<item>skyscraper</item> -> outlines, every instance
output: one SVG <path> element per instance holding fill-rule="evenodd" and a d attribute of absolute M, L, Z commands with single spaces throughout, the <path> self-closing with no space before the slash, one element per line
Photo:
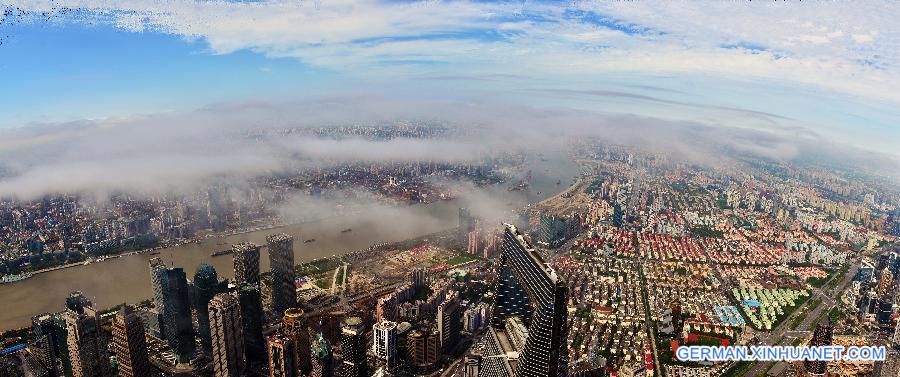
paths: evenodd
<path fill-rule="evenodd" d="M 473 231 L 475 228 L 475 219 L 467 208 L 459 208 L 458 215 L 458 232 L 461 238 L 465 239 L 469 232 Z"/>
<path fill-rule="evenodd" d="M 526 322 L 530 321 L 531 313 L 531 308 L 528 300 L 528 296 L 523 285 L 519 284 L 513 271 L 507 264 L 501 264 L 499 271 L 499 279 L 496 289 L 496 303 L 492 311 L 491 324 L 496 327 L 502 327 L 505 319 L 510 317 L 517 316 L 523 318 Z M 505 249 L 505 241 L 501 246 L 501 251 Z M 504 258 L 501 253 L 501 263 L 503 263 Z"/>
<path fill-rule="evenodd" d="M 894 274 L 894 278 L 897 279 L 898 271 L 900 271 L 900 248 L 894 247 L 894 250 L 885 254 L 887 257 L 887 262 L 886 267 Z"/>
<path fill-rule="evenodd" d="M 163 285 L 163 275 L 162 271 L 167 268 L 161 258 L 155 257 L 149 260 L 151 285 L 153 292 L 153 302 L 155 310 L 157 313 L 160 326 L 160 335 L 166 338 L 165 322 L 163 313 L 164 307 L 164 293 L 165 289 Z"/>
<path fill-rule="evenodd" d="M 57 355 L 58 341 L 54 327 L 54 319 L 52 315 L 45 313 L 32 317 L 32 332 L 35 338 L 32 344 L 31 348 L 38 361 L 48 372 L 48 377 L 55 377 L 58 375 L 57 366 Z"/>
<path fill-rule="evenodd" d="M 296 303 L 296 290 L 294 284 L 294 262 L 293 237 L 282 233 L 268 236 L 267 240 L 272 279 L 272 307 L 274 312 L 281 313 L 288 308 L 293 307 Z"/>
<path fill-rule="evenodd" d="M 875 312 L 875 320 L 881 330 L 887 334 L 891 334 L 894 329 L 892 325 L 893 306 L 891 301 L 886 297 L 877 300 L 877 304 Z"/>
<path fill-rule="evenodd" d="M 92 303 L 79 292 L 74 292 L 67 300 L 67 309 L 63 316 L 66 324 L 67 342 L 69 354 L 69 360 L 71 364 L 71 376 L 76 377 L 104 377 L 108 362 L 105 351 L 101 342 L 100 323 L 99 314 L 92 308 Z"/>
<path fill-rule="evenodd" d="M 235 284 L 247 283 L 254 284 L 258 284 L 260 271 L 259 263 L 260 253 L 260 246 L 249 242 L 244 242 L 232 246 L 233 252 L 234 280 Z"/>
<path fill-rule="evenodd" d="M 212 351 L 210 335 L 209 302 L 219 291 L 219 286 L 218 277 L 215 269 L 209 264 L 204 263 L 199 265 L 193 277 L 194 295 L 194 307 L 197 311 L 198 323 L 198 332 L 204 352 L 209 353 Z"/>
<path fill-rule="evenodd" d="M 245 352 L 248 365 L 252 367 L 260 366 L 266 363 L 267 359 L 266 341 L 263 335 L 262 322 L 263 318 L 263 314 L 260 290 L 258 286 L 251 284 L 242 284 L 237 287 L 237 293 L 241 312 L 243 336 Z"/>
<path fill-rule="evenodd" d="M 552 215 L 542 214 L 540 217 L 540 221 L 537 232 L 538 243 L 544 244 L 552 247 L 556 247 L 562 244 L 566 239 L 567 228 L 569 219 L 565 217 Z"/>
<path fill-rule="evenodd" d="M 331 348 L 328 342 L 324 338 L 320 332 L 312 341 L 311 347 L 311 371 L 309 375 L 312 377 L 333 377 L 333 356 Z"/>
<path fill-rule="evenodd" d="M 389 370 L 393 370 L 397 364 L 397 345 L 396 341 L 397 333 L 397 323 L 385 320 L 375 324 L 373 327 L 373 352 L 376 358 Z"/>
<path fill-rule="evenodd" d="M 895 326 L 894 335 L 893 333 L 892 342 L 893 347 L 897 350 L 900 350 L 900 320 L 898 320 Z"/>
<path fill-rule="evenodd" d="M 880 274 L 880 278 L 877 290 L 878 296 L 884 298 L 893 299 L 894 289 L 894 277 L 892 272 L 886 267 L 885 267 Z"/>
<path fill-rule="evenodd" d="M 298 307 L 285 310 L 283 318 L 283 333 L 294 341 L 296 352 L 295 358 L 297 366 L 301 373 L 305 375 L 309 373 L 311 367 L 310 360 L 310 334 L 308 328 L 308 322 L 304 311 Z"/>
<path fill-rule="evenodd" d="M 368 377 L 368 367 L 366 357 L 366 346 L 365 331 L 361 317 L 350 317 L 343 321 L 341 329 L 341 350 L 342 362 L 339 374 L 343 377 Z"/>
<path fill-rule="evenodd" d="M 150 377 L 152 372 L 147 347 L 143 322 L 130 305 L 123 305 L 114 319 L 112 329 L 112 347 L 117 359 L 119 377 Z"/>
<path fill-rule="evenodd" d="M 180 364 L 189 362 L 196 349 L 189 294 L 186 276 L 182 268 L 168 268 L 158 272 L 161 276 L 163 292 L 163 308 L 162 312 L 165 332 L 168 343 Z"/>
<path fill-rule="evenodd" d="M 876 276 L 881 279 L 881 274 L 883 270 L 889 267 L 890 263 L 890 254 L 880 254 L 876 262 Z"/>
<path fill-rule="evenodd" d="M 300 376 L 296 361 L 296 350 L 294 340 L 279 332 L 276 332 L 269 336 L 268 343 L 269 377 L 296 377 Z"/>
<path fill-rule="evenodd" d="M 65 312 L 53 316 L 53 332 L 56 343 L 56 354 L 59 361 L 58 364 L 61 368 L 62 375 L 69 376 L 73 375 L 72 365 L 70 355 L 71 354 L 68 343 L 68 327 L 65 316 Z"/>
<path fill-rule="evenodd" d="M 79 291 L 75 291 L 70 294 L 66 299 L 66 309 L 70 311 L 81 313 L 87 308 L 92 307 L 92 303 L 83 293 Z"/>
<path fill-rule="evenodd" d="M 509 357 L 515 352 L 520 354 L 520 351 L 511 340 L 508 334 L 503 330 L 492 325 L 485 334 L 480 345 L 480 350 L 479 354 L 482 356 L 479 367 L 479 376 L 492 377 L 512 377 L 516 375 L 516 368 L 518 364 L 518 358 Z M 513 319 L 518 317 L 512 317 L 507 320 L 507 323 L 513 324 Z"/>
<path fill-rule="evenodd" d="M 418 329 L 412 331 L 407 334 L 406 343 L 407 359 L 413 366 L 421 371 L 430 369 L 436 363 L 440 356 L 440 336 L 437 330 L 429 323 L 425 323 Z"/>
<path fill-rule="evenodd" d="M 523 318 L 527 318 L 528 336 L 518 362 L 517 376 L 560 376 L 566 374 L 568 357 L 565 342 L 568 332 L 566 320 L 566 306 L 568 291 L 566 284 L 529 244 L 513 225 L 505 224 L 504 242 L 501 246 L 500 269 L 501 280 L 498 282 L 494 318 L 492 322 L 497 327 L 501 326 L 504 319 L 514 315 L 519 315 Z"/>
<path fill-rule="evenodd" d="M 427 284 L 427 271 L 423 268 L 416 268 L 411 272 L 409 277 L 410 283 L 415 289 L 419 289 Z"/>
<path fill-rule="evenodd" d="M 812 337 L 808 345 L 811 347 L 819 347 L 832 345 L 833 339 L 833 327 L 829 316 L 826 315 L 817 325 L 812 335 Z M 814 361 L 804 361 L 804 369 L 808 375 L 817 376 L 824 376 L 827 369 L 827 362 L 818 360 Z"/>
<path fill-rule="evenodd" d="M 239 377 L 243 375 L 245 368 L 244 341 L 243 342 L 241 316 L 239 302 L 231 293 L 220 293 L 213 297 L 208 306 L 211 331 L 212 362 L 216 377 Z"/>
<path fill-rule="evenodd" d="M 462 312 L 460 307 L 458 298 L 455 297 L 447 300 L 438 307 L 436 322 L 440 336 L 441 348 L 443 353 L 450 353 L 457 344 L 461 336 L 462 324 Z"/>
<path fill-rule="evenodd" d="M 218 186 L 212 187 L 207 191 L 207 222 L 209 227 L 215 231 L 221 231 L 225 229 L 227 224 L 226 219 L 226 215 L 228 203 L 226 192 L 226 188 Z"/>
<path fill-rule="evenodd" d="M 863 283 L 867 283 L 872 281 L 875 275 L 875 267 L 869 259 L 863 259 L 860 261 L 860 265 L 854 278 L 854 280 L 859 281 Z"/>

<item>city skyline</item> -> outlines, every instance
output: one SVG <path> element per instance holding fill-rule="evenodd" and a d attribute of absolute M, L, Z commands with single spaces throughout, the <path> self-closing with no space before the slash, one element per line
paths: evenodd
<path fill-rule="evenodd" d="M 895 357 L 897 325 L 893 315 L 900 259 L 896 246 L 900 231 L 900 210 L 882 211 L 877 208 L 899 200 L 893 188 L 873 196 L 863 187 L 784 180 L 770 173 L 781 167 L 764 165 L 754 174 L 765 178 L 749 186 L 747 182 L 720 187 L 706 169 L 673 163 L 654 152 L 633 151 L 600 142 L 581 145 L 572 158 L 591 168 L 565 188 L 558 180 L 552 195 L 514 211 L 513 222 L 494 225 L 476 208 L 454 207 L 450 228 L 416 239 L 374 244 L 367 248 L 319 259 L 292 261 L 315 241 L 268 228 L 255 230 L 270 257 L 260 256 L 262 247 L 248 241 L 212 243 L 218 250 L 202 260 L 224 256 L 232 270 L 220 279 L 213 266 L 202 261 L 189 281 L 185 272 L 195 267 L 168 265 L 149 248 L 124 257 L 150 259 L 148 276 L 140 276 L 141 283 L 152 288 L 153 297 L 135 306 L 98 307 L 80 291 L 67 296 L 63 313 L 34 315 L 28 343 L 6 349 L 19 359 L 0 357 L 0 367 L 79 377 L 106 368 L 105 340 L 126 364 L 109 363 L 109 369 L 128 376 L 132 362 L 148 352 L 155 373 L 282 376 L 317 375 L 434 375 L 441 371 L 457 377 L 597 374 L 617 372 L 627 376 L 686 373 L 755 375 L 760 369 L 820 376 L 839 371 L 888 376 L 896 370 L 895 364 L 825 362 L 748 364 L 747 370 L 738 363 L 673 363 L 672 356 L 680 344 L 802 344 L 817 346 L 864 344 L 868 341 L 893 348 L 888 358 Z M 229 205 L 210 198 L 198 224 L 215 236 L 217 207 Z M 844 207 L 801 189 L 815 186 L 855 200 Z M 505 182 L 506 192 L 530 191 L 534 175 L 529 171 L 522 180 Z M 24 209 L 18 208 L 5 228 L 14 230 Z M 777 201 L 768 194 L 770 178 L 777 189 Z M 6 283 L 18 288 L 32 275 Z M 285 295 L 285 281 L 291 280 L 294 296 Z M 53 213 L 59 210 L 57 202 L 47 202 Z M 330 228 L 341 235 L 355 230 Z M 141 232 L 156 231 L 128 225 Z M 269 259 L 269 271 L 260 265 Z"/>

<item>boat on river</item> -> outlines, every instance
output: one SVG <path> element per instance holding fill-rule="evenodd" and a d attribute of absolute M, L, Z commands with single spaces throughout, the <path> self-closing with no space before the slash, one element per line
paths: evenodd
<path fill-rule="evenodd" d="M 23 273 L 21 274 L 15 274 L 7 275 L 0 277 L 0 284 L 5 284 L 12 283 L 24 280 L 30 278 L 34 275 L 30 273 Z"/>
<path fill-rule="evenodd" d="M 214 257 L 232 254 L 234 250 L 230 249 L 224 249 L 226 250 L 222 250 L 216 251 L 210 254 L 210 256 Z"/>

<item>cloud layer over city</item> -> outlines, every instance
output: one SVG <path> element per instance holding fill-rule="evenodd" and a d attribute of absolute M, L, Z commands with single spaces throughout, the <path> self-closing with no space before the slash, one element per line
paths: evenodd
<path fill-rule="evenodd" d="M 509 149 L 562 145 L 582 136 L 593 136 L 677 154 L 695 163 L 729 163 L 724 153 L 748 154 L 783 161 L 829 158 L 888 172 L 896 169 L 900 94 L 900 33 L 892 16 L 900 11 L 896 3 L 684 3 L 661 7 L 643 3 L 613 2 L 344 1 L 180 1 L 81 0 L 68 2 L 17 0 L 5 2 L 0 28 L 6 36 L 0 47 L 0 72 L 9 79 L 9 89 L 0 95 L 0 159 L 0 195 L 31 197 L 53 192 L 157 191 L 192 187 L 218 176 L 252 177 L 263 173 L 351 161 L 415 160 L 462 161 Z M 408 118 L 480 130 L 480 138 L 373 141 L 358 139 L 331 140 L 305 137 L 257 138 L 254 132 L 306 126 L 388 123 Z"/>
<path fill-rule="evenodd" d="M 889 171 L 898 164 L 891 158 L 829 144 L 810 130 L 786 128 L 762 130 L 729 127 L 722 125 L 670 120 L 627 114 L 610 114 L 563 108 L 541 108 L 503 103 L 483 103 L 436 101 L 401 102 L 361 97 L 346 97 L 283 102 L 252 102 L 221 104 L 193 111 L 142 115 L 131 118 L 47 125 L 39 127 L 0 130 L 0 170 L 5 171 L 0 183 L 0 195 L 32 199 L 48 193 L 76 192 L 105 195 L 114 191 L 148 193 L 197 189 L 215 179 L 226 177 L 244 180 L 264 175 L 353 162 L 418 161 L 457 162 L 478 161 L 486 156 L 532 149 L 558 149 L 587 137 L 664 152 L 687 161 L 709 166 L 732 163 L 735 156 L 746 155 L 780 161 L 822 159 L 864 164 L 873 171 Z M 448 126 L 457 130 L 453 136 L 419 139 L 370 140 L 356 137 L 324 138 L 284 131 L 288 129 L 353 125 L 395 124 L 402 121 L 415 121 Z"/>

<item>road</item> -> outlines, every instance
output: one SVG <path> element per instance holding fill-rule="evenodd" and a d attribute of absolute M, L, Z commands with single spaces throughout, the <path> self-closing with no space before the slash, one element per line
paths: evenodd
<path fill-rule="evenodd" d="M 647 285 L 642 269 L 639 269 L 639 276 L 641 280 L 641 292 L 643 299 L 645 315 L 645 319 L 643 325 L 643 330 L 649 334 L 651 350 L 654 362 L 655 370 L 662 374 L 663 372 L 661 371 L 663 367 L 660 363 L 658 357 L 657 346 L 656 348 L 657 343 L 654 329 L 649 328 L 649 324 L 651 323 L 648 293 L 646 289 Z"/>
<path fill-rule="evenodd" d="M 443 377 L 464 377 L 465 372 L 464 367 L 464 363 L 465 357 L 454 360 L 449 366 L 448 366 L 440 376 Z"/>
<path fill-rule="evenodd" d="M 440 377 L 465 377 L 465 356 L 456 359 L 451 362 L 444 370 L 440 375 Z M 486 332 L 482 331 L 473 337 L 472 342 L 470 349 L 475 347 L 482 342 L 484 336 Z M 470 351 L 466 351 L 465 355 Z"/>
<path fill-rule="evenodd" d="M 766 345 L 790 345 L 793 340 L 801 336 L 805 337 L 809 331 L 804 331 L 811 328 L 813 323 L 819 316 L 823 310 L 829 310 L 838 304 L 836 300 L 837 295 L 843 291 L 856 274 L 859 265 L 853 262 L 848 262 L 853 264 L 853 268 L 849 269 L 848 272 L 841 277 L 841 282 L 833 289 L 829 291 L 824 291 L 832 280 L 839 277 L 835 275 L 819 288 L 813 288 L 810 298 L 807 300 L 789 316 L 782 321 L 776 328 L 771 331 L 759 335 L 759 343 Z M 799 331 L 789 329 L 790 325 L 795 317 L 801 314 L 805 308 L 815 297 L 821 300 L 821 304 L 806 316 L 804 320 L 798 327 Z M 758 362 L 745 376 L 759 376 L 770 368 L 774 362 Z"/>

